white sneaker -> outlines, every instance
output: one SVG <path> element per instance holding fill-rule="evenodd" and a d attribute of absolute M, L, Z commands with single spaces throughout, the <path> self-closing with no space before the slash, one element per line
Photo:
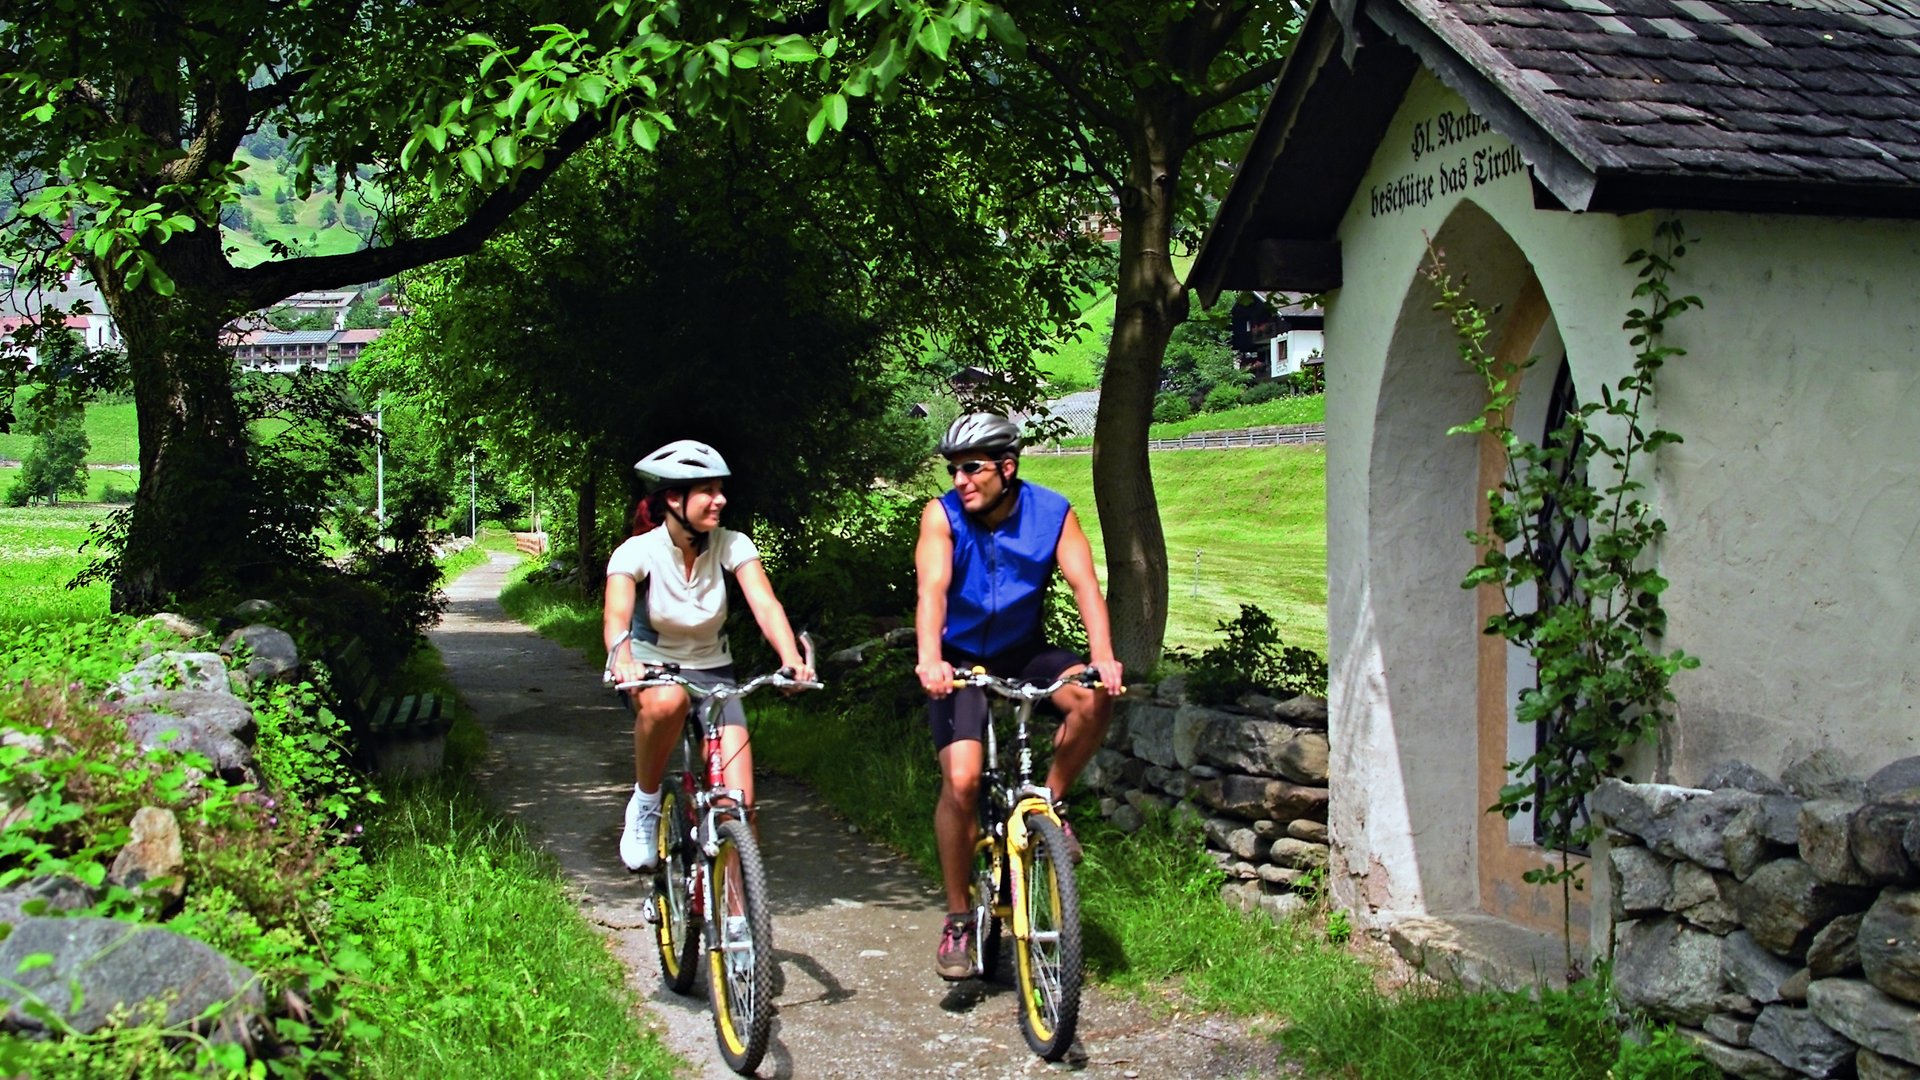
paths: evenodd
<path fill-rule="evenodd" d="M 661 799 L 659 792 L 650 797 L 641 794 L 637 784 L 626 808 L 624 829 L 620 842 L 620 857 L 630 871 L 652 870 L 658 863 L 658 835 Z"/>

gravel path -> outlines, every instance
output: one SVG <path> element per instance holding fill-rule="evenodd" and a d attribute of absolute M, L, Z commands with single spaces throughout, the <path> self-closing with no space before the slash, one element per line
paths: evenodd
<path fill-rule="evenodd" d="M 1289 1072 L 1272 1043 L 1229 1018 L 1167 1016 L 1141 1004 L 1089 991 L 1083 1004 L 1079 1044 L 1066 1062 L 1049 1066 L 1029 1053 L 1019 1032 L 1011 985 L 942 982 L 931 969 L 942 904 L 936 888 L 905 861 L 831 814 L 803 785 L 761 772 L 760 825 L 774 907 L 778 992 L 773 1044 L 759 1076 L 808 1078 L 957 1077 L 981 1080 L 1072 1072 L 1091 1078 L 1265 1077 Z M 651 935 L 642 918 L 647 879 L 627 873 L 615 853 L 621 815 L 631 783 L 631 727 L 589 663 L 507 618 L 495 598 L 514 557 L 497 555 L 451 585 L 448 615 L 432 635 L 462 696 L 487 732 L 490 750 L 480 778 L 494 801 L 529 827 L 576 886 L 585 917 L 600 927 L 667 1043 L 702 1077 L 731 1077 L 718 1056 L 704 998 L 676 996 L 661 985 Z"/>

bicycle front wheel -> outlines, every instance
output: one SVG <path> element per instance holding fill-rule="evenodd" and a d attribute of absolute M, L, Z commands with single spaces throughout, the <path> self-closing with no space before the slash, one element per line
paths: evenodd
<path fill-rule="evenodd" d="M 1041 813 L 1027 815 L 1027 846 L 1019 860 L 1026 931 L 1015 943 L 1022 1032 L 1031 1049 L 1046 1061 L 1059 1061 L 1069 1049 L 1075 1035 L 1082 985 L 1082 943 L 1077 886 L 1061 825 Z"/>
<path fill-rule="evenodd" d="M 768 1046 L 772 1016 L 773 944 L 764 868 L 753 832 L 744 820 L 728 819 L 718 827 L 719 851 L 710 864 L 709 895 L 714 940 L 709 943 L 709 997 L 719 1045 L 727 1065 L 738 1074 L 749 1074 L 757 1067 Z"/>
<path fill-rule="evenodd" d="M 690 808 L 677 784 L 668 784 L 662 800 L 657 843 L 659 856 L 655 882 L 656 939 L 663 980 L 674 993 L 685 994 L 692 989 L 698 971 L 699 917 L 692 888 L 694 880 Z"/>

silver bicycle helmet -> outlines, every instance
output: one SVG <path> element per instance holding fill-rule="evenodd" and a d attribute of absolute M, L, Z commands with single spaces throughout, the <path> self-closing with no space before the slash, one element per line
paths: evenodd
<path fill-rule="evenodd" d="M 1020 427 L 1002 414 L 981 412 L 962 415 L 951 424 L 939 446 L 939 453 L 947 458 L 966 453 L 983 453 L 997 458 L 1018 456 L 1021 448 Z"/>
<path fill-rule="evenodd" d="M 634 467 L 650 493 L 666 488 L 684 486 L 706 480 L 730 477 L 729 467 L 719 453 L 706 444 L 693 440 L 677 440 L 660 447 L 640 459 Z"/>

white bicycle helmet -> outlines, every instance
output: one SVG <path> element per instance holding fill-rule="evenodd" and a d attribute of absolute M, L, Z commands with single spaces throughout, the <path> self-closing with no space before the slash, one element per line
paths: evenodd
<path fill-rule="evenodd" d="M 705 480 L 722 479 L 730 476 L 729 467 L 718 452 L 706 444 L 693 440 L 678 440 L 662 446 L 643 457 L 633 466 L 650 493 L 666 488 L 686 486 Z"/>
<path fill-rule="evenodd" d="M 1018 456 L 1021 448 L 1020 427 L 1007 417 L 996 413 L 979 412 L 962 415 L 950 425 L 938 448 L 941 456 L 950 457 L 965 453 L 983 453 L 996 458 Z"/>

